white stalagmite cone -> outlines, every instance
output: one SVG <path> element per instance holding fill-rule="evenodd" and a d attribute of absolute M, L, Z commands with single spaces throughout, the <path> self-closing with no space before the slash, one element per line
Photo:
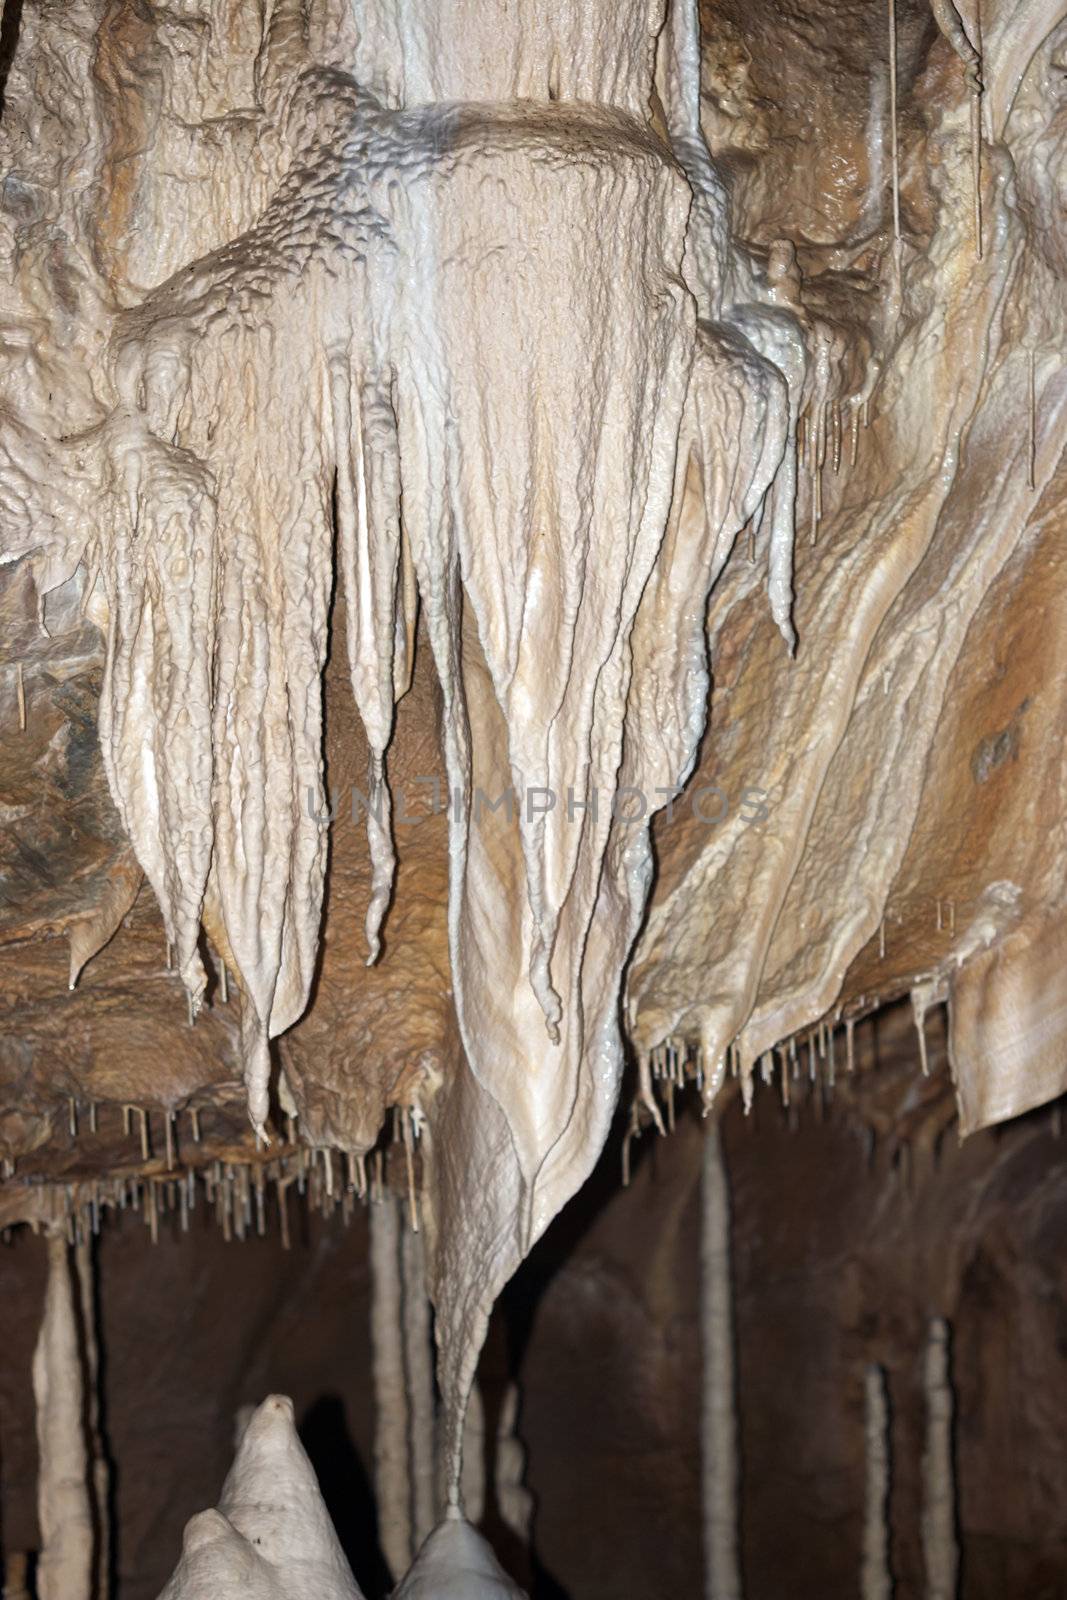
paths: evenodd
<path fill-rule="evenodd" d="M 295 1428 L 292 1401 L 276 1394 L 252 1411 L 241 1433 L 235 1460 L 223 1487 L 218 1508 L 196 1514 L 185 1527 L 181 1560 L 159 1600 L 315 1600 L 363 1600 L 332 1526 L 311 1466 Z"/>
<path fill-rule="evenodd" d="M 410 1563 L 413 1551 L 408 1471 L 408 1401 L 401 1334 L 403 1313 L 400 1253 L 401 1223 L 399 1204 L 393 1195 L 386 1192 L 370 1211 L 371 1314 L 372 1367 L 375 1402 L 374 1470 L 380 1545 L 394 1580 L 401 1576 Z"/>
<path fill-rule="evenodd" d="M 422 1548 L 415 1563 L 394 1595 L 393 1600 L 524 1600 L 523 1594 L 501 1569 L 488 1544 L 458 1512 L 453 1509 L 438 1526 Z"/>
<path fill-rule="evenodd" d="M 38 1600 L 89 1600 L 93 1582 L 93 1523 L 88 1476 L 88 1457 L 83 1422 L 82 1365 L 67 1243 L 59 1233 L 47 1235 L 48 1277 L 42 1321 L 33 1361 L 33 1386 L 36 1405 L 39 1460 L 38 1505 L 41 1547 L 37 1570 Z"/>
<path fill-rule="evenodd" d="M 742 1592 L 738 1556 L 737 1455 L 729 1194 L 718 1121 L 712 1118 L 706 1131 L 702 1177 L 701 1306 L 703 1365 L 702 1448 L 703 1506 L 706 1600 L 740 1600 Z"/>
<path fill-rule="evenodd" d="M 407 1377 L 409 1468 L 413 1553 L 430 1533 L 436 1520 L 435 1467 L 436 1458 L 433 1347 L 429 1297 L 426 1277 L 423 1235 L 407 1229 L 402 1231 L 400 1243 L 401 1257 L 404 1361 Z"/>
<path fill-rule="evenodd" d="M 892 1585 L 889 1564 L 889 1527 L 888 1523 L 889 1459 L 888 1409 L 884 1371 L 876 1364 L 870 1364 L 865 1373 L 865 1439 L 866 1487 L 862 1553 L 861 1600 L 890 1600 Z"/>
<path fill-rule="evenodd" d="M 96 1581 L 93 1600 L 104 1600 L 109 1593 L 110 1549 L 110 1523 L 109 1516 L 110 1474 L 101 1431 L 100 1372 L 94 1272 L 91 1246 L 88 1238 L 82 1238 L 75 1248 L 74 1259 L 80 1298 L 81 1321 L 85 1355 L 84 1369 L 88 1391 L 85 1412 L 90 1462 L 90 1478 L 95 1511 L 96 1546 L 95 1551 Z"/>
<path fill-rule="evenodd" d="M 952 1434 L 954 1407 L 950 1376 L 949 1332 L 946 1320 L 937 1318 L 930 1323 L 924 1358 L 923 1380 L 926 1403 L 926 1440 L 922 1463 L 922 1536 L 927 1600 L 956 1600 L 959 1556 L 956 1535 L 955 1492 Z"/>

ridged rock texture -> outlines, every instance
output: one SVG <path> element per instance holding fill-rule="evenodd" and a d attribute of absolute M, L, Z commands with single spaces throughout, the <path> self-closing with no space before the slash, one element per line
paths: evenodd
<path fill-rule="evenodd" d="M 1064 939 L 1064 326 L 1065 21 L 1051 0 L 983 0 L 982 10 L 907 0 L 885 5 L 671 0 L 497 0 L 7 1 L 0 30 L 0 517 L 0 869 L 0 1137 L 2 1221 L 57 1219 L 41 1185 L 154 1180 L 179 1163 L 313 1161 L 332 1199 L 336 1155 L 353 1188 L 399 1179 L 425 1235 L 436 1326 L 447 1498 L 459 1503 L 464 1409 L 493 1301 L 600 1157 L 631 1050 L 637 1061 L 636 1124 L 649 1115 L 651 1066 L 667 1049 L 689 1057 L 709 1108 L 729 1074 L 785 1076 L 799 1034 L 911 993 L 917 1019 L 944 1003 L 960 1127 L 966 1134 L 1050 1101 L 1067 1087 Z"/>

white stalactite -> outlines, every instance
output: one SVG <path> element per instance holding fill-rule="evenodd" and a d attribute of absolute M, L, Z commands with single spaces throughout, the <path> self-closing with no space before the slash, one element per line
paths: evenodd
<path fill-rule="evenodd" d="M 894 240 L 899 241 L 901 236 L 900 203 L 900 175 L 899 150 L 896 0 L 887 0 L 889 71 L 892 210 Z"/>
<path fill-rule="evenodd" d="M 866 1484 L 862 1555 L 861 1588 L 862 1600 L 890 1600 L 892 1588 L 889 1560 L 888 1496 L 890 1480 L 888 1414 L 885 1375 L 880 1366 L 873 1364 L 867 1368 L 865 1376 L 865 1444 Z"/>
<path fill-rule="evenodd" d="M 712 1118 L 706 1128 L 702 1174 L 701 1317 L 703 1363 L 702 1447 L 703 1508 L 706 1600 L 741 1600 L 742 1590 L 738 1554 L 738 1459 L 730 1234 L 731 1230 L 729 1190 L 718 1121 Z"/>
<path fill-rule="evenodd" d="M 535 28 L 509 0 L 367 0 L 346 71 L 315 64 L 301 7 L 274 7 L 257 68 L 261 101 L 281 153 L 269 200 L 234 211 L 234 236 L 178 269 L 145 274 L 157 286 L 114 318 L 100 383 L 109 408 L 78 457 L 100 514 L 21 518 L 15 546 L 36 549 L 46 525 L 72 571 L 91 536 L 109 621 L 99 732 L 104 765 L 124 825 L 157 898 L 194 1015 L 207 985 L 199 950 L 204 928 L 240 987 L 242 1061 L 251 1121 L 264 1136 L 269 1111 L 270 1043 L 303 1015 L 316 967 L 325 865 L 322 684 L 334 579 L 345 594 L 350 683 L 370 748 L 371 957 L 394 869 L 385 768 L 396 699 L 409 683 L 416 594 L 439 678 L 449 796 L 449 954 L 463 1061 L 428 1115 L 442 1126 L 427 1186 L 450 1494 L 458 1494 L 464 1408 L 492 1302 L 531 1245 L 592 1170 L 611 1124 L 623 1068 L 619 988 L 651 887 L 650 813 L 690 775 L 705 724 L 709 683 L 705 607 L 744 526 L 767 510 L 771 613 L 792 646 L 792 401 L 799 334 L 788 311 L 753 305 L 717 324 L 730 267 L 725 191 L 701 137 L 698 10 L 695 0 L 553 0 Z M 499 812 L 468 825 L 472 797 L 511 781 L 521 797 L 516 818 Z M 663 108 L 676 160 L 650 122 L 658 52 Z M 620 789 L 647 797 L 637 825 L 612 814 Z"/>
<path fill-rule="evenodd" d="M 38 1506 L 41 1546 L 37 1569 L 38 1600 L 90 1600 L 93 1588 L 93 1521 L 89 1481 L 89 1462 L 84 1429 L 82 1363 L 68 1246 L 64 1236 L 55 1231 L 47 1236 L 48 1274 L 43 1315 L 33 1361 L 33 1387 L 36 1404 L 39 1461 Z"/>
<path fill-rule="evenodd" d="M 956 1529 L 955 1482 L 953 1452 L 953 1421 L 954 1407 L 950 1373 L 949 1327 L 945 1319 L 935 1318 L 930 1324 L 924 1357 L 923 1384 L 926 1403 L 926 1439 L 922 1462 L 922 1536 L 927 1600 L 956 1600 L 959 1557 Z"/>

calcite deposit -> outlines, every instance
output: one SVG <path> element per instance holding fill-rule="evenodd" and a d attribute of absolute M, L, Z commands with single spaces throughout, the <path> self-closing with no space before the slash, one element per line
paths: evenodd
<path fill-rule="evenodd" d="M 820 1081 L 854 1066 L 854 1028 L 889 1002 L 911 998 L 917 1076 L 930 1069 L 927 1027 L 944 1010 L 958 1130 L 967 1135 L 1050 1103 L 1067 1089 L 1064 917 L 1064 184 L 1067 20 L 1055 0 L 721 1 L 515 0 L 7 0 L 0 26 L 0 800 L 6 825 L 0 847 L 0 1225 L 44 1228 L 54 1254 L 136 1205 L 152 1236 L 207 1204 L 227 1239 L 299 1232 L 302 1208 L 372 1205 L 374 1454 L 382 1555 L 397 1582 L 417 1552 L 464 1539 L 464 1418 L 494 1304 L 597 1164 L 622 1102 L 625 1174 L 688 1087 L 716 1118 L 735 1078 L 749 1107 L 760 1079 L 788 1102 L 801 1058 Z M 711 1134 L 707 1175 L 705 1456 L 735 1458 L 728 1194 Z M 297 1591 L 228 1509 L 192 1524 L 172 1593 L 191 1597 L 255 1568 L 266 1596 Z M 736 1471 L 704 1484 L 711 1594 L 739 1594 Z M 348 1595 L 310 1478 L 293 1467 L 329 1580 Z M 90 1406 L 85 1475 L 105 1483 L 101 1417 Z M 105 1527 L 83 1559 L 107 1571 Z M 873 1523 L 867 1587 L 880 1593 Z"/>

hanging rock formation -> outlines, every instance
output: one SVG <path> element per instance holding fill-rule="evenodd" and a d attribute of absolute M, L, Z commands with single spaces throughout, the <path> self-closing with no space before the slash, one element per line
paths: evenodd
<path fill-rule="evenodd" d="M 657 1051 L 689 1059 L 709 1107 L 733 1062 L 745 1085 L 803 1030 L 909 992 L 949 1006 L 951 1059 L 963 1132 L 1037 1106 L 1067 1088 L 1063 939 L 1064 374 L 1062 7 L 983 0 L 981 24 L 942 1 L 897 0 L 891 58 L 884 8 L 674 0 L 549 0 L 531 27 L 523 6 L 470 0 L 202 0 L 188 8 L 27 0 L 4 11 L 0 235 L 0 554 L 2 803 L 0 1141 L 4 1218 L 39 1216 L 34 1180 L 147 1182 L 150 1214 L 173 1166 L 249 1161 L 241 1206 L 231 1178 L 210 1179 L 227 1225 L 250 1216 L 261 1154 L 283 1194 L 313 1163 L 331 1201 L 337 1151 L 350 1197 L 391 1107 L 399 1110 L 435 1309 L 449 1495 L 459 1505 L 464 1410 L 491 1305 L 519 1263 L 593 1168 L 615 1112 L 628 1043 L 645 1086 Z M 187 1551 L 190 1568 L 240 1550 L 214 1520 Z"/>

